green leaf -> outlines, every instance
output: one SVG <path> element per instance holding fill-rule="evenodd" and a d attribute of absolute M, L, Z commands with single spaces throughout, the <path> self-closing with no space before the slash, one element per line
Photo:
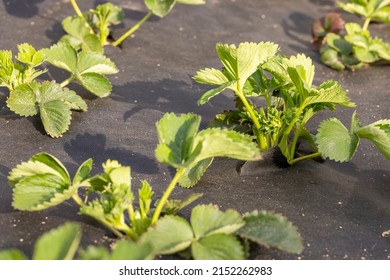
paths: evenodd
<path fill-rule="evenodd" d="M 372 142 L 386 158 L 386 159 L 390 160 L 390 120 L 382 120 L 366 126 L 361 127 L 355 130 L 356 135 L 361 138 L 363 138 Z"/>
<path fill-rule="evenodd" d="M 33 260 L 69 260 L 73 259 L 80 242 L 81 236 L 81 227 L 76 224 L 67 223 L 41 236 L 35 244 L 35 247 L 33 255 Z"/>
<path fill-rule="evenodd" d="M 62 26 L 65 32 L 72 36 L 72 37 L 76 38 L 81 41 L 85 38 L 84 37 L 90 34 L 90 30 L 88 27 L 87 23 L 84 19 L 84 18 L 77 16 L 67 16 L 62 22 Z"/>
<path fill-rule="evenodd" d="M 238 230 L 238 234 L 242 237 L 250 240 L 266 247 L 272 247 L 292 253 L 300 253 L 303 249 L 302 241 L 296 227 L 283 216 L 275 213 L 264 211 L 259 212 L 255 211 L 244 216 L 245 225 Z"/>
<path fill-rule="evenodd" d="M 59 100 L 61 100 L 67 104 L 70 108 L 70 109 L 77 110 L 87 111 L 87 105 L 85 101 L 78 95 L 73 91 L 67 88 L 63 88 L 61 92 L 61 90 L 57 91 L 60 93 Z"/>
<path fill-rule="evenodd" d="M 223 84 L 216 88 L 210 90 L 203 94 L 202 96 L 197 102 L 198 105 L 202 105 L 208 102 L 212 98 L 224 91 L 225 89 L 230 88 L 237 82 L 235 81 L 230 81 Z"/>
<path fill-rule="evenodd" d="M 208 158 L 198 162 L 190 168 L 183 174 L 178 183 L 181 187 L 188 188 L 193 187 L 200 179 L 211 164 L 213 160 L 213 158 Z"/>
<path fill-rule="evenodd" d="M 211 68 L 207 68 L 197 72 L 193 79 L 197 82 L 202 84 L 217 85 L 221 85 L 226 83 L 230 81 L 228 79 L 223 73 L 223 72 L 217 69 Z"/>
<path fill-rule="evenodd" d="M 86 73 L 77 78 L 79 82 L 86 89 L 99 97 L 104 97 L 108 96 L 111 92 L 112 88 L 111 82 L 104 76 L 100 74 L 96 73 Z"/>
<path fill-rule="evenodd" d="M 27 260 L 27 258 L 20 250 L 16 249 L 9 249 L 5 250 L 1 250 L 0 253 L 0 260 Z"/>
<path fill-rule="evenodd" d="M 71 120 L 71 114 L 70 107 L 65 103 L 59 100 L 50 101 L 45 103 L 40 106 L 40 114 L 45 131 L 52 137 L 56 138 L 62 136 L 62 134 L 66 132 L 69 128 Z"/>
<path fill-rule="evenodd" d="M 191 150 L 194 138 L 199 127 L 201 119 L 199 116 L 192 114 L 188 114 L 177 116 L 172 113 L 166 113 L 160 121 L 156 123 L 156 125 L 159 143 L 155 152 L 157 160 L 170 165 L 176 168 L 186 166 L 186 161 L 190 155 Z"/>
<path fill-rule="evenodd" d="M 164 205 L 163 212 L 167 215 L 175 215 L 182 209 L 192 203 L 204 195 L 201 193 L 195 193 L 190 195 L 189 195 L 182 200 L 174 199 L 168 199 Z M 159 201 L 156 201 L 155 205 L 157 205 Z"/>
<path fill-rule="evenodd" d="M 136 243 L 132 241 L 126 240 L 121 240 L 117 242 L 116 242 L 112 251 L 111 258 L 113 260 L 148 260 L 153 259 L 153 253 L 152 246 L 148 243 Z"/>
<path fill-rule="evenodd" d="M 70 182 L 70 178 L 67 170 L 58 159 L 51 155 L 47 153 L 38 153 L 33 156 L 26 162 L 24 162 L 18 165 L 13 169 L 11 171 L 8 177 L 11 185 L 15 186 L 21 179 L 38 174 L 52 174 L 56 176 L 61 178 L 65 182 Z"/>
<path fill-rule="evenodd" d="M 200 131 L 195 137 L 193 147 L 201 147 L 200 151 L 194 155 L 192 162 L 196 163 L 202 160 L 213 157 L 227 157 L 246 161 L 259 159 L 261 158 L 259 149 L 251 137 L 237 132 L 218 128 L 211 128 Z"/>
<path fill-rule="evenodd" d="M 75 49 L 71 46 L 67 44 L 63 43 L 58 43 L 45 50 L 46 58 L 47 56 L 47 61 L 51 64 L 57 67 L 65 70 L 71 73 L 76 73 L 78 60 L 77 57 L 77 53 Z"/>
<path fill-rule="evenodd" d="M 328 45 L 335 49 L 339 52 L 344 55 L 350 55 L 352 52 L 352 46 L 349 42 L 345 40 L 340 36 L 333 33 L 328 33 L 326 36 L 326 41 Z"/>
<path fill-rule="evenodd" d="M 34 92 L 28 84 L 23 84 L 18 86 L 10 92 L 10 95 L 6 102 L 8 107 L 14 112 L 19 115 L 24 116 L 32 116 L 37 115 L 39 111 L 39 107 L 36 103 L 37 101 L 36 96 Z"/>
<path fill-rule="evenodd" d="M 210 236 L 205 237 L 193 243 L 191 247 L 193 256 L 195 260 L 245 260 L 245 254 L 244 249 L 240 242 L 234 236 L 223 234 L 215 234 Z"/>
<path fill-rule="evenodd" d="M 339 54 L 337 50 L 329 47 L 323 47 L 321 50 L 321 61 L 326 65 L 327 65 L 332 68 L 340 71 L 345 69 L 344 63 L 339 59 Z"/>
<path fill-rule="evenodd" d="M 150 185 L 147 181 L 143 180 L 142 182 L 141 180 L 141 188 L 138 193 L 139 195 L 139 206 L 141 214 L 144 217 L 146 217 L 150 210 L 151 200 L 152 202 L 152 197 L 154 193 Z"/>
<path fill-rule="evenodd" d="M 166 16 L 172 9 L 176 2 L 176 0 L 145 0 L 145 3 L 146 5 L 153 13 L 154 14 L 162 18 Z"/>
<path fill-rule="evenodd" d="M 343 162 L 351 160 L 355 153 L 359 142 L 359 137 L 354 133 L 349 131 L 338 119 L 333 118 L 324 121 L 320 124 L 316 138 L 317 138 L 316 143 L 317 143 L 319 152 L 321 153 L 323 157 L 327 157 L 331 159 L 336 161 Z"/>
<path fill-rule="evenodd" d="M 303 54 L 299 54 L 295 56 L 292 56 L 289 58 L 287 63 L 289 67 L 297 69 L 300 78 L 303 82 L 307 89 L 311 88 L 314 77 L 315 68 L 310 57 L 307 57 Z"/>
<path fill-rule="evenodd" d="M 93 52 L 83 51 L 79 53 L 78 58 L 77 71 L 82 75 L 86 73 L 111 74 L 114 74 L 119 72 L 115 64 L 108 58 L 101 54 Z"/>
<path fill-rule="evenodd" d="M 32 67 L 34 67 L 38 66 L 43 63 L 45 59 L 45 55 L 42 51 L 38 51 L 33 47 L 29 44 L 25 43 L 17 46 L 17 47 L 19 51 L 17 58 L 20 62 L 24 63 Z"/>
<path fill-rule="evenodd" d="M 350 102 L 350 98 L 348 97 L 346 93 L 338 82 L 332 80 L 328 80 L 320 85 L 318 88 L 318 91 L 312 91 L 312 95 L 308 97 L 305 101 L 306 106 L 317 104 L 325 104 L 342 106 L 347 107 L 356 107 L 355 103 Z"/>
<path fill-rule="evenodd" d="M 81 164 L 76 173 L 73 179 L 73 185 L 79 185 L 83 183 L 85 181 L 90 178 L 90 173 L 92 169 L 93 165 L 93 161 L 92 159 L 88 159 Z"/>
<path fill-rule="evenodd" d="M 150 227 L 146 233 L 141 237 L 141 242 L 144 242 L 152 244 L 154 252 L 157 254 L 172 254 L 180 251 L 185 249 L 190 246 L 193 238 L 193 233 L 191 227 L 185 219 L 175 216 L 170 216 L 168 215 L 158 220 L 156 224 Z"/>
<path fill-rule="evenodd" d="M 221 233 L 225 234 L 229 234 L 233 233 L 245 224 L 240 214 L 236 210 L 229 209 L 224 212 L 220 211 L 216 206 L 210 205 L 199 205 L 192 209 L 191 218 L 191 223 L 194 233 L 195 237 L 199 239 L 199 238 L 212 235 Z"/>
<path fill-rule="evenodd" d="M 58 204 L 70 198 L 76 190 L 76 188 L 71 186 L 68 172 L 65 168 L 56 158 L 49 154 L 45 153 L 41 153 L 33 156 L 29 161 L 21 163 L 10 172 L 8 179 L 13 189 L 13 205 L 16 209 L 34 211 L 45 209 Z"/>

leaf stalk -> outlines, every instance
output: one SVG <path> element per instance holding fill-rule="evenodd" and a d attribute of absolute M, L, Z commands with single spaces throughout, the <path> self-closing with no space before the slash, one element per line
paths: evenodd
<path fill-rule="evenodd" d="M 185 172 L 186 170 L 186 168 L 181 168 L 179 169 L 178 169 L 174 177 L 169 185 L 165 191 L 158 204 L 153 214 L 152 220 L 151 221 L 151 225 L 155 224 L 159 218 L 163 208 L 170 195 L 175 187 L 177 183 Z"/>
<path fill-rule="evenodd" d="M 120 45 L 125 39 L 126 39 L 141 27 L 153 14 L 152 10 L 151 12 L 150 10 L 138 23 L 131 28 L 111 45 L 116 46 Z"/>

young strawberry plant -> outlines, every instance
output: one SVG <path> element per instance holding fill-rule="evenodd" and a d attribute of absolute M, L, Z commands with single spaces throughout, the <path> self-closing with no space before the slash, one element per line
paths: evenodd
<path fill-rule="evenodd" d="M 43 126 L 48 135 L 52 137 L 59 137 L 68 130 L 71 120 L 71 111 L 76 110 L 87 111 L 87 105 L 83 99 L 73 91 L 66 87 L 71 81 L 76 81 L 89 91 L 99 97 L 104 97 L 110 94 L 112 88 L 110 81 L 103 75 L 117 73 L 118 71 L 114 63 L 103 55 L 97 53 L 84 51 L 78 52 L 69 45 L 61 43 L 55 45 L 48 49 L 37 50 L 32 46 L 26 43 L 18 46 L 18 53 L 16 57 L 16 61 L 13 60 L 11 51 L 4 50 L 0 52 L 0 86 L 6 87 L 9 92 L 9 96 L 6 102 L 8 107 L 18 115 L 27 117 L 32 116 L 39 115 L 42 121 Z M 44 62 L 48 62 L 71 73 L 70 77 L 60 84 L 55 81 L 48 81 L 38 82 L 37 78 L 49 70 L 47 69 L 40 70 L 36 67 L 40 67 Z"/>
<path fill-rule="evenodd" d="M 345 28 L 346 34 L 341 34 L 344 29 L 344 22 L 339 18 L 337 20 L 333 13 L 324 17 L 328 19 L 335 19 L 331 22 L 325 20 L 324 25 L 319 24 L 320 20 L 315 21 L 312 26 L 313 42 L 321 54 L 321 59 L 323 63 L 337 70 L 344 70 L 346 66 L 351 69 L 359 69 L 369 64 L 382 61 L 387 63 L 390 62 L 390 45 L 384 42 L 378 37 L 372 37 L 368 29 L 370 22 L 375 21 L 390 24 L 390 2 L 386 0 L 350 0 L 346 3 L 340 1 L 336 4 L 345 11 L 356 14 L 364 18 L 364 22 L 362 26 L 357 23 L 346 23 Z M 332 25 L 338 28 L 331 28 Z"/>
<path fill-rule="evenodd" d="M 323 145 L 318 145 L 319 138 L 311 134 L 305 126 L 310 119 L 317 113 L 326 109 L 334 111 L 337 106 L 354 107 L 346 93 L 338 83 L 332 80 L 326 81 L 318 86 L 313 86 L 314 68 L 311 59 L 302 54 L 288 58 L 277 54 L 278 46 L 270 42 L 262 43 L 241 43 L 237 48 L 235 45 L 217 44 L 216 49 L 223 66 L 222 70 L 208 68 L 198 71 L 194 80 L 200 83 L 211 85 L 216 87 L 208 91 L 199 99 L 198 104 L 204 104 L 217 95 L 227 89 L 233 91 L 236 109 L 223 112 L 217 115 L 211 126 L 218 127 L 225 127 L 252 135 L 256 141 L 261 151 L 266 151 L 274 147 L 278 146 L 289 164 L 293 164 L 301 160 L 317 157 L 328 154 Z M 312 149 L 312 154 L 300 154 L 296 151 L 300 141 L 306 141 Z M 335 122 L 330 122 L 328 129 L 323 129 L 320 138 L 333 135 L 333 129 L 337 130 L 338 126 Z M 383 124 L 373 125 L 383 133 L 385 138 L 389 137 L 385 120 Z M 260 98 L 262 106 L 256 106 L 250 98 Z M 389 148 L 385 147 L 381 152 L 389 159 L 388 154 Z M 365 138 L 374 142 L 377 137 L 373 134 Z M 328 147 L 332 146 L 330 141 Z"/>
<path fill-rule="evenodd" d="M 150 11 L 136 24 L 116 40 L 109 39 L 110 33 L 110 26 L 120 24 L 123 20 L 124 15 L 122 8 L 111 3 L 107 3 L 99 5 L 94 9 L 92 9 L 85 13 L 82 13 L 75 0 L 70 0 L 71 3 L 77 15 L 67 17 L 62 23 L 63 28 L 67 35 L 63 36 L 61 40 L 71 45 L 76 49 L 91 50 L 97 52 L 104 53 L 103 46 L 111 43 L 114 46 L 118 46 L 136 31 L 153 15 L 163 18 L 172 10 L 176 3 L 189 4 L 194 5 L 205 4 L 204 0 L 170 0 L 166 1 L 156 0 L 145 0 L 145 4 Z"/>
<path fill-rule="evenodd" d="M 215 128 L 211 128 L 199 131 L 200 117 L 193 114 L 179 115 L 167 114 L 156 124 L 159 140 L 155 153 L 158 160 L 177 169 L 175 175 L 154 208 L 152 207 L 153 191 L 151 187 L 146 181 L 142 181 L 138 194 L 138 209 L 135 208 L 135 198 L 131 186 L 130 167 L 123 166 L 116 161 L 108 160 L 103 166 L 104 173 L 93 176 L 90 175 L 93 161 L 90 159 L 82 163 L 72 180 L 66 169 L 58 159 L 47 153 L 36 154 L 28 161 L 20 164 L 10 172 L 9 180 L 13 190 L 13 207 L 20 210 L 36 211 L 52 207 L 72 198 L 80 206 L 80 213 L 93 217 L 117 236 L 123 238 L 130 238 L 137 242 L 151 244 L 155 254 L 175 253 L 190 248 L 192 257 L 196 259 L 243 259 L 246 253 L 240 239 L 245 239 L 291 252 L 301 252 L 302 245 L 296 229 L 282 216 L 267 212 L 255 212 L 242 216 L 234 210 L 223 212 L 211 205 L 198 205 L 192 211 L 190 223 L 175 215 L 180 209 L 196 199 L 200 195 L 193 195 L 182 201 L 169 199 L 176 185 L 191 187 L 197 182 L 215 157 L 223 156 L 243 160 L 255 160 L 260 158 L 260 152 L 249 136 L 232 131 Z M 270 236 L 268 228 L 273 226 L 275 233 Z"/>

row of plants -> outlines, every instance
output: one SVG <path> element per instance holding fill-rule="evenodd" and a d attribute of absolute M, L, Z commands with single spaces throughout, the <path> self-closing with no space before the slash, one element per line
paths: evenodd
<path fill-rule="evenodd" d="M 52 155 L 45 153 L 37 154 L 11 171 L 8 178 L 13 190 L 13 208 L 24 211 L 41 211 L 71 199 L 80 207 L 80 213 L 94 218 L 120 239 L 113 247 L 112 252 L 101 246 L 91 246 L 84 250 L 78 250 L 81 237 L 81 227 L 75 223 L 68 223 L 45 234 L 36 242 L 32 259 L 150 259 L 157 255 L 178 253 L 185 258 L 204 259 L 243 259 L 247 257 L 250 242 L 298 254 L 302 249 L 302 241 L 296 228 L 283 216 L 275 213 L 257 210 L 243 215 L 232 209 L 221 211 L 214 205 L 197 205 L 192 210 L 189 222 L 177 214 L 181 209 L 199 198 L 202 194 L 194 194 L 182 200 L 169 199 L 177 184 L 186 188 L 194 186 L 210 165 L 214 157 L 221 156 L 245 160 L 261 159 L 260 152 L 250 137 L 236 132 L 218 128 L 210 128 L 199 132 L 200 116 L 188 114 L 178 116 L 172 113 L 166 115 L 156 124 L 159 142 L 154 155 L 158 160 L 176 169 L 176 174 L 160 199 L 155 200 L 152 188 L 147 181 L 142 181 L 139 189 L 137 202 L 131 186 L 130 168 L 112 159 L 103 164 L 103 174 L 91 175 L 93 160 L 89 159 L 82 164 L 72 179 L 63 164 Z M 109 2 L 83 14 L 75 1 L 70 1 L 76 12 L 75 16 L 67 17 L 62 24 L 66 33 L 58 43 L 46 49 L 38 50 L 26 43 L 18 46 L 19 51 L 14 62 L 11 51 L 1 51 L 1 85 L 7 87 L 10 93 L 6 105 L 20 116 L 31 116 L 39 114 L 46 132 L 52 137 L 58 137 L 68 130 L 71 117 L 71 110 L 87 110 L 87 105 L 81 97 L 67 87 L 72 82 L 76 82 L 98 97 L 107 97 L 113 88 L 105 75 L 118 73 L 118 69 L 110 59 L 104 56 L 104 46 L 110 44 L 117 46 L 148 19 L 153 14 L 162 17 L 168 14 L 177 1 L 186 4 L 203 4 L 200 0 L 162 1 L 151 1 L 144 1 L 150 11 L 144 18 L 116 41 L 110 41 L 110 25 L 119 24 L 123 18 L 123 11 Z M 50 81 L 37 82 L 37 78 L 47 72 L 48 68 L 38 69 L 45 62 L 69 72 L 70 76 L 62 82 Z M 8 249 L 0 252 L 0 259 L 28 259 L 19 249 Z"/>
<path fill-rule="evenodd" d="M 194 206 L 189 221 L 180 216 L 180 210 L 199 198 L 202 194 L 194 194 L 182 200 L 171 198 L 177 185 L 186 188 L 196 185 L 216 157 L 228 157 L 244 161 L 261 160 L 261 153 L 277 147 L 290 165 L 300 161 L 319 157 L 342 161 L 351 160 L 357 149 L 360 139 L 371 140 L 386 158 L 390 159 L 390 120 L 381 120 L 368 125 L 362 125 L 354 112 L 349 130 L 336 117 L 321 122 L 315 135 L 305 127 L 316 113 L 328 109 L 334 112 L 337 106 L 355 107 L 337 81 L 328 80 L 317 86 L 313 85 L 315 69 L 311 59 L 302 54 L 289 57 L 278 54 L 279 46 L 271 42 L 245 43 L 237 45 L 217 44 L 216 49 L 222 64 L 222 69 L 207 68 L 199 71 L 193 78 L 197 82 L 214 86 L 199 98 L 198 104 L 204 104 L 225 90 L 233 91 L 236 109 L 222 112 L 212 121 L 209 128 L 199 131 L 201 117 L 190 113 L 179 115 L 168 113 L 156 124 L 159 143 L 155 151 L 156 160 L 174 168 L 176 172 L 162 196 L 156 200 L 151 186 L 144 180 L 138 190 L 138 201 L 132 190 L 130 168 L 114 160 L 106 160 L 101 174 L 91 175 L 93 160 L 84 161 L 72 179 L 64 165 L 52 155 L 45 153 L 37 154 L 13 169 L 8 177 L 13 193 L 13 208 L 24 211 L 37 211 L 56 206 L 71 199 L 78 205 L 81 214 L 93 217 L 119 238 L 112 251 L 102 247 L 90 247 L 78 251 L 81 235 L 79 226 L 69 223 L 42 236 L 36 243 L 33 259 L 149 259 L 161 254 L 180 254 L 183 258 L 204 259 L 245 259 L 251 242 L 293 253 L 302 252 L 302 241 L 296 228 L 284 217 L 276 213 L 255 210 L 243 215 L 232 209 L 223 211 L 210 204 Z M 99 97 L 108 96 L 112 87 L 105 75 L 115 73 L 117 69 L 113 62 L 102 54 L 110 33 L 108 27 L 118 22 L 120 11 L 109 3 L 83 14 L 79 10 L 75 1 L 71 1 L 77 15 L 66 19 L 62 25 L 68 34 L 52 47 L 38 51 L 28 44 L 19 45 L 18 62 L 12 61 L 12 54 L 4 50 L 0 75 L 11 92 L 6 104 L 18 114 L 27 116 L 39 113 L 46 131 L 53 137 L 58 137 L 68 129 L 71 110 L 86 110 L 86 103 L 73 91 L 67 88 L 68 83 L 75 81 Z M 35 69 L 45 61 L 68 72 L 71 76 L 61 83 L 50 81 L 39 82 L 34 80 L 46 71 Z M 150 13 L 165 17 L 175 3 L 200 4 L 204 1 L 146 1 Z M 0 251 L 1 259 L 27 259 L 25 255 L 17 249 Z M 312 149 L 311 153 L 302 154 L 298 146 L 306 141 Z M 44 252 L 48 243 L 56 249 L 51 252 Z M 149 17 L 145 17 L 135 29 Z"/>
<path fill-rule="evenodd" d="M 346 12 L 358 15 L 362 18 L 363 24 L 352 22 L 345 22 L 339 13 L 330 13 L 319 19 L 314 22 L 312 28 L 313 43 L 315 47 L 320 53 L 322 62 L 332 68 L 338 70 L 344 70 L 346 67 L 353 70 L 362 68 L 374 63 L 390 63 L 390 45 L 377 36 L 372 37 L 369 29 L 370 23 L 375 22 L 390 25 L 390 0 L 348 0 L 347 2 L 337 1 L 337 6 Z"/>

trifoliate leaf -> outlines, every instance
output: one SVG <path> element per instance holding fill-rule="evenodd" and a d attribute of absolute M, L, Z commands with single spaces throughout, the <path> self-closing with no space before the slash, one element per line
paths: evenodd
<path fill-rule="evenodd" d="M 255 211 L 247 214 L 243 217 L 245 225 L 239 229 L 237 233 L 242 237 L 250 240 L 266 247 L 271 247 L 292 253 L 300 253 L 303 249 L 302 241 L 296 227 L 282 215 L 264 211 L 259 212 Z"/>
<path fill-rule="evenodd" d="M 72 260 L 78 248 L 80 242 L 81 236 L 81 227 L 76 224 L 67 223 L 41 236 L 36 243 L 33 255 L 33 260 Z"/>
<path fill-rule="evenodd" d="M 224 212 L 220 211 L 216 206 L 210 205 L 199 205 L 192 209 L 191 218 L 191 225 L 193 229 L 195 237 L 199 239 L 199 238 L 212 235 L 221 233 L 225 234 L 229 234 L 233 233 L 245 224 L 240 214 L 236 210 L 229 209 Z"/>
<path fill-rule="evenodd" d="M 336 161 L 343 162 L 351 160 L 355 153 L 359 142 L 359 138 L 354 132 L 350 132 L 338 119 L 333 118 L 324 121 L 320 124 L 316 138 L 317 138 L 316 143 L 317 143 L 319 152 L 321 153 L 323 157 L 326 157 Z"/>
<path fill-rule="evenodd" d="M 358 137 L 366 139 L 372 142 L 386 158 L 386 159 L 390 160 L 390 120 L 382 120 L 366 126 L 361 127 L 355 130 L 355 132 Z"/>
<path fill-rule="evenodd" d="M 29 44 L 25 43 L 17 46 L 19 51 L 17 58 L 20 62 L 24 63 L 32 67 L 34 67 L 38 66 L 43 63 L 45 59 L 45 55 L 42 51 L 38 51 L 32 46 Z"/>
<path fill-rule="evenodd" d="M 200 239 L 200 240 L 194 242 L 191 247 L 193 258 L 196 260 L 245 260 L 245 253 L 242 244 L 238 241 L 236 237 L 230 235 L 224 234 L 215 234 Z"/>
<path fill-rule="evenodd" d="M 126 240 L 120 240 L 114 244 L 110 259 L 115 260 L 148 260 L 153 259 L 153 249 L 150 243 L 136 243 L 132 241 Z"/>
<path fill-rule="evenodd" d="M 7 249 L 5 250 L 1 250 L 0 253 L 0 260 L 27 260 L 27 256 L 24 255 L 24 253 L 17 249 Z"/>
<path fill-rule="evenodd" d="M 156 224 L 150 227 L 146 233 L 141 237 L 141 242 L 146 242 L 152 244 L 153 250 L 156 254 L 172 254 L 180 251 L 185 249 L 190 246 L 193 239 L 193 233 L 191 228 L 187 221 L 181 217 L 168 215 L 158 220 Z"/>

